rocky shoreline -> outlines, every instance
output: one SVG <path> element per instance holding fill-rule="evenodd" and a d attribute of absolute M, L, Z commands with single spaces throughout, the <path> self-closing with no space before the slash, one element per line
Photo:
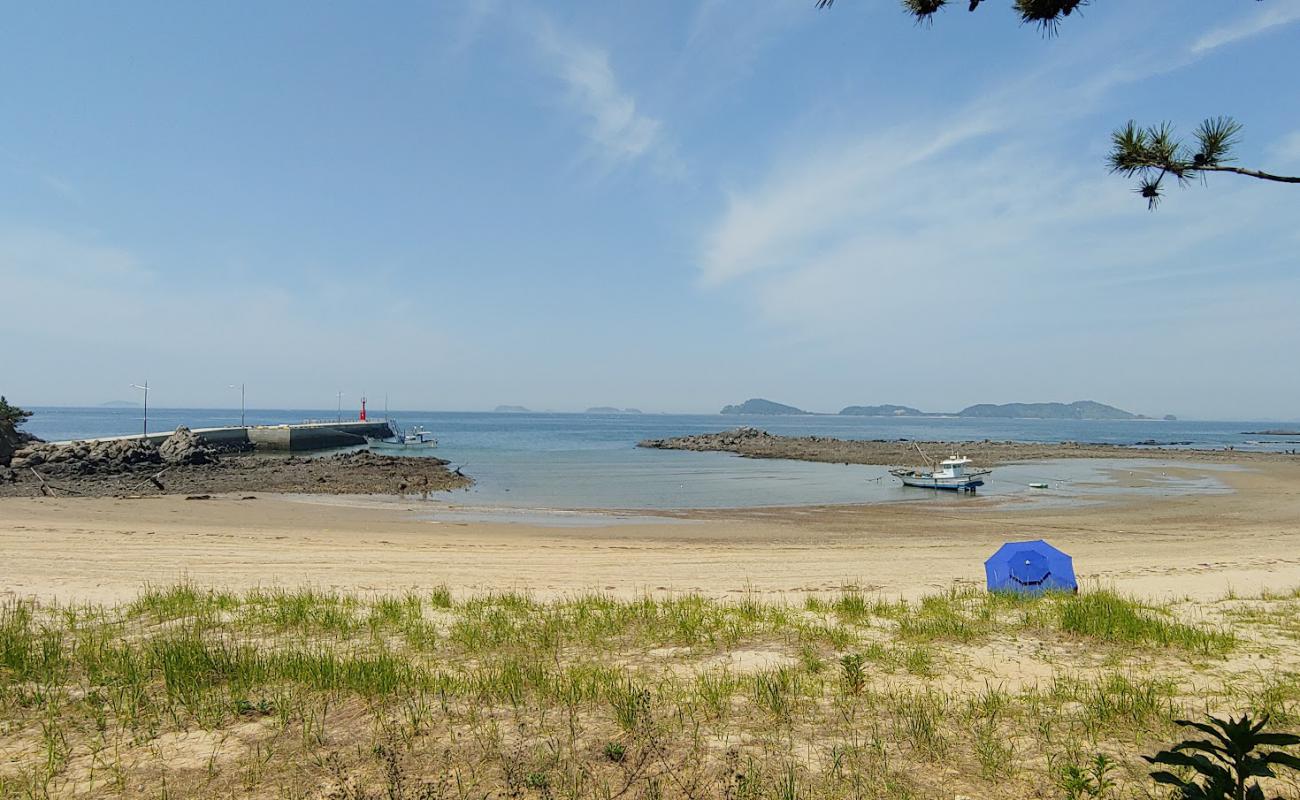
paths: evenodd
<path fill-rule="evenodd" d="M 0 467 L 0 496 L 125 496 L 171 494 L 198 496 L 213 494 L 284 493 L 413 495 L 467 488 L 474 482 L 440 458 L 377 455 L 366 451 L 308 458 L 299 456 L 261 455 L 250 452 L 251 447 L 215 447 L 183 426 L 160 444 L 134 439 L 67 443 L 30 443 L 13 453 L 8 467 Z"/>
<path fill-rule="evenodd" d="M 846 440 L 820 436 L 795 437 L 774 435 L 757 428 L 743 427 L 727 431 L 641 441 L 639 448 L 734 453 L 744 457 L 800 460 L 833 463 L 893 466 L 913 466 L 919 461 L 918 446 L 934 459 L 958 451 L 981 465 L 993 466 L 1022 461 L 1063 458 L 1155 458 L 1233 463 L 1245 461 L 1297 461 L 1297 456 L 1291 454 L 1234 450 L 1202 450 L 1078 443 L 1031 443 L 1004 441 L 949 442 L 900 440 Z"/>

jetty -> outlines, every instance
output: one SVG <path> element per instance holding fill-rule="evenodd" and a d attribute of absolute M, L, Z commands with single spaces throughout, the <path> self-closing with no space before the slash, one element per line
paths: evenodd
<path fill-rule="evenodd" d="M 259 450 L 297 452 L 337 448 L 365 444 L 368 439 L 393 437 L 396 433 L 388 420 L 368 420 L 364 421 L 315 421 L 293 424 L 225 427 L 192 429 L 204 442 L 216 446 L 230 446 L 241 447 L 250 445 Z M 171 430 L 162 432 L 76 440 L 87 443 L 114 441 L 146 441 L 159 445 L 172 434 Z M 72 440 L 55 444 L 71 444 Z"/>

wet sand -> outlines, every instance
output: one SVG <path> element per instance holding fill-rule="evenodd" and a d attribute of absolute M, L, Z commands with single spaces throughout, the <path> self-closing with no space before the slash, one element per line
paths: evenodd
<path fill-rule="evenodd" d="M 9 595 L 110 602 L 132 598 L 142 586 L 185 580 L 234 588 L 307 584 L 350 591 L 385 592 L 447 584 L 458 594 L 511 589 L 529 590 L 544 597 L 596 590 L 623 595 L 694 591 L 720 597 L 749 591 L 775 596 L 834 591 L 848 583 L 907 597 L 983 580 L 982 561 L 1003 540 L 1044 537 L 1075 555 L 1079 576 L 1143 596 L 1215 598 L 1233 590 L 1245 592 L 1300 586 L 1300 463 L 1261 460 L 1242 470 L 1213 473 L 1234 492 L 1174 497 L 1118 495 L 1098 505 L 1017 509 L 1015 504 L 980 497 L 963 504 L 900 503 L 853 506 L 683 512 L 600 523 L 587 515 L 573 525 L 430 518 L 430 503 L 397 499 L 279 495 L 219 496 L 204 501 L 172 496 L 140 498 L 0 498 L 0 591 Z"/>

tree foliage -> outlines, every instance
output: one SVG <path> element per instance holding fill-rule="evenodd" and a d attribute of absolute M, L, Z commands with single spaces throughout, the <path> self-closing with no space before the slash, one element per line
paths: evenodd
<path fill-rule="evenodd" d="M 1208 723 L 1178 720 L 1178 724 L 1206 734 L 1210 738 L 1188 739 L 1145 759 L 1151 764 L 1179 769 L 1177 774 L 1165 769 L 1154 770 L 1151 775 L 1156 782 L 1174 787 L 1180 800 L 1265 800 L 1265 794 L 1257 779 L 1276 777 L 1275 767 L 1300 771 L 1300 758 L 1279 749 L 1300 744 L 1300 735 L 1265 732 L 1268 715 L 1255 722 L 1247 713 L 1239 718 L 1226 720 L 1211 716 Z"/>
<path fill-rule="evenodd" d="M 1088 4 L 1088 0 L 1014 0 L 1013 7 L 1023 22 L 1035 24 L 1046 34 L 1055 34 L 1060 22 L 1080 7 Z M 937 13 L 949 4 L 949 0 L 901 0 L 904 11 L 913 16 L 919 22 L 929 24 Z M 968 0 L 968 11 L 975 11 L 984 0 Z M 832 6 L 835 0 L 817 0 L 817 7 L 824 8 Z"/>
<path fill-rule="evenodd" d="M 22 425 L 28 418 L 32 416 L 33 412 L 22 409 L 9 403 L 3 395 L 0 395 L 0 426 L 16 429 Z"/>
<path fill-rule="evenodd" d="M 1165 180 L 1170 177 L 1180 185 L 1186 185 L 1209 172 L 1229 172 L 1277 182 L 1300 183 L 1300 178 L 1278 175 L 1231 165 L 1235 158 L 1232 151 L 1238 141 L 1241 125 L 1230 117 L 1222 116 L 1204 120 L 1194 132 L 1192 143 L 1178 139 L 1171 124 L 1167 123 L 1143 128 L 1132 120 L 1112 133 L 1112 149 L 1107 161 L 1112 172 L 1140 179 L 1136 191 L 1148 201 L 1149 208 L 1155 209 L 1162 198 Z"/>
<path fill-rule="evenodd" d="M 1193 144 L 1178 140 L 1171 125 L 1167 123 L 1143 128 L 1132 120 L 1112 134 L 1112 149 L 1108 160 L 1112 172 L 1140 178 L 1136 191 L 1147 200 L 1149 209 L 1155 210 L 1162 198 L 1166 179 L 1171 177 L 1181 186 L 1209 172 L 1228 172 L 1276 182 L 1300 184 L 1300 177 L 1286 176 L 1230 165 L 1235 160 L 1232 151 L 1242 126 L 1230 117 L 1222 116 L 1207 119 L 1195 130 Z M 1062 20 L 1088 4 L 1091 0 L 1013 0 L 1013 7 L 1023 22 L 1035 24 L 1047 35 L 1055 35 Z M 900 0 L 903 10 L 921 23 L 930 23 L 938 12 L 948 5 L 951 0 Z M 969 11 L 974 12 L 985 0 L 967 0 Z M 816 0 L 817 8 L 829 8 L 836 0 Z"/>
<path fill-rule="evenodd" d="M 1013 0 L 1012 5 L 1022 23 L 1036 25 L 1045 35 L 1055 35 L 1061 22 L 1076 11 L 1089 4 L 1091 0 Z M 900 0 L 903 10 L 921 23 L 930 24 L 937 13 L 950 4 L 950 0 Z M 966 0 L 968 11 L 974 12 L 985 0 Z M 831 6 L 836 0 L 816 0 L 817 8 L 825 8 Z"/>

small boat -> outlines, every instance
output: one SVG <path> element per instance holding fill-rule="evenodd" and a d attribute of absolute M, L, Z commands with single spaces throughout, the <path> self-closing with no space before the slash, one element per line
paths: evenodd
<path fill-rule="evenodd" d="M 1049 488 L 1047 483 L 1039 482 L 1033 482 L 1028 484 L 1029 488 L 1040 489 L 1045 489 Z"/>
<path fill-rule="evenodd" d="M 414 426 L 408 430 L 396 429 L 396 436 L 385 439 L 371 439 L 370 444 L 372 449 L 389 450 L 420 449 L 437 447 L 437 440 L 433 434 L 422 426 Z"/>
<path fill-rule="evenodd" d="M 984 478 L 991 474 L 991 470 L 968 470 L 968 465 L 972 463 L 970 459 L 955 455 L 940 462 L 939 469 L 924 470 L 900 468 L 890 470 L 890 474 L 900 479 L 904 485 L 913 487 L 973 492 L 984 483 Z"/>

